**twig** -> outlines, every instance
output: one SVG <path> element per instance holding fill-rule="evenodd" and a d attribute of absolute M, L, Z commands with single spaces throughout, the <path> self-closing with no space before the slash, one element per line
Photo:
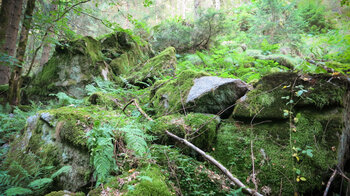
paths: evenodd
<path fill-rule="evenodd" d="M 337 173 L 337 169 L 335 169 L 328 182 L 325 190 L 323 196 L 327 196 L 330 186 L 335 177 Z"/>
<path fill-rule="evenodd" d="M 69 8 L 65 10 L 61 16 L 53 21 L 53 23 L 54 23 L 62 19 L 64 16 L 66 14 L 70 11 L 75 7 L 81 4 L 86 3 L 92 0 L 84 0 L 86 1 L 82 1 L 77 3 L 73 5 Z"/>
<path fill-rule="evenodd" d="M 257 191 L 258 189 L 258 185 L 256 181 L 255 174 L 255 163 L 254 158 L 255 160 L 254 156 L 253 147 L 253 140 L 251 140 L 251 153 L 252 167 L 252 171 L 253 169 L 252 174 L 252 182 L 253 182 L 255 186 L 255 190 Z"/>
<path fill-rule="evenodd" d="M 142 109 L 139 105 L 137 100 L 135 99 L 133 99 L 127 103 L 124 107 L 122 111 L 125 113 L 126 112 L 124 112 L 127 107 L 131 104 L 133 103 L 137 109 L 147 120 L 152 121 L 154 120 L 148 116 Z"/>

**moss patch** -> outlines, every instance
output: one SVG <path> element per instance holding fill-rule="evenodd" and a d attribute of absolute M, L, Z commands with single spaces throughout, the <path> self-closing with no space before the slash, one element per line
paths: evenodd
<path fill-rule="evenodd" d="M 186 99 L 189 92 L 194 83 L 194 79 L 204 76 L 208 76 L 209 74 L 202 72 L 198 72 L 187 70 L 180 73 L 176 78 L 166 81 L 160 81 L 154 84 L 155 89 L 151 95 L 151 102 L 153 105 L 157 116 L 161 116 L 169 114 L 176 113 L 182 111 L 182 104 Z"/>
<path fill-rule="evenodd" d="M 257 83 L 252 91 L 248 92 L 244 99 L 240 100 L 234 110 L 233 115 L 234 118 L 247 118 L 276 119 L 283 119 L 288 117 L 283 115 L 285 110 L 290 110 L 290 106 L 292 105 L 293 109 L 301 107 L 312 107 L 316 109 L 321 109 L 325 107 L 342 105 L 343 100 L 346 90 L 346 81 L 342 78 L 334 78 L 331 76 L 325 74 L 300 76 L 295 73 L 276 73 L 264 77 Z M 297 96 L 300 90 L 304 91 L 301 96 Z M 291 99 L 293 100 L 292 104 L 287 104 Z"/>
<path fill-rule="evenodd" d="M 214 151 L 212 155 L 227 167 L 241 180 L 246 180 L 251 174 L 252 169 L 251 154 L 251 141 L 253 141 L 253 147 L 255 159 L 255 169 L 259 183 L 259 187 L 267 186 L 272 189 L 272 195 L 278 194 L 282 185 L 283 194 L 292 195 L 296 192 L 314 195 L 319 193 L 324 189 L 325 179 L 328 179 L 330 174 L 329 169 L 333 167 L 337 164 L 337 153 L 333 148 L 339 144 L 339 138 L 332 138 L 341 133 L 341 128 L 336 126 L 327 127 L 322 118 L 317 113 L 307 112 L 300 112 L 296 115 L 298 119 L 293 132 L 293 127 L 290 129 L 288 122 L 276 122 L 260 124 L 251 128 L 250 125 L 243 125 L 236 122 L 227 122 L 222 125 L 218 133 L 217 143 Z M 324 113 L 324 115 L 338 122 L 341 118 L 334 113 L 333 116 L 328 113 Z M 312 150 L 312 157 L 308 156 L 303 151 L 308 149 Z M 306 181 L 296 182 L 298 176 L 306 178 Z M 253 187 L 255 186 L 249 178 L 247 185 Z M 299 160 L 292 156 L 295 152 Z M 333 135 L 330 139 L 327 134 Z"/>
<path fill-rule="evenodd" d="M 153 58 L 148 60 L 145 64 L 141 66 L 136 68 L 131 75 L 127 79 L 130 83 L 135 84 L 139 82 L 149 83 L 157 79 L 161 78 L 165 76 L 174 76 L 176 68 L 176 63 L 175 48 L 171 47 L 170 47 L 161 52 L 160 54 Z"/>
<path fill-rule="evenodd" d="M 180 137 L 184 138 L 190 141 L 195 145 L 205 151 L 209 151 L 214 144 L 216 140 L 216 132 L 218 125 L 220 121 L 218 116 L 207 114 L 194 113 L 190 113 L 185 116 L 181 115 L 172 115 L 159 118 L 154 122 L 150 132 L 159 138 L 158 139 L 161 143 L 172 144 L 175 142 L 165 134 L 165 129 L 175 134 Z"/>
<path fill-rule="evenodd" d="M 166 183 L 165 182 L 165 177 L 157 167 L 153 167 L 142 170 L 141 171 L 139 175 L 139 182 L 136 182 L 136 185 L 134 186 L 134 190 L 128 192 L 126 195 L 131 195 L 129 196 L 135 195 L 156 196 L 167 196 L 174 195 L 169 189 Z"/>

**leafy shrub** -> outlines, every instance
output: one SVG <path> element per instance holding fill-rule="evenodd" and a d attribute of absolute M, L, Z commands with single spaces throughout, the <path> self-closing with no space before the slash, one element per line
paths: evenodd
<path fill-rule="evenodd" d="M 295 47 L 299 45 L 300 39 L 300 35 L 302 31 L 305 24 L 297 11 L 295 3 L 288 3 L 282 0 L 259 0 L 255 2 L 257 9 L 258 7 L 254 20 L 253 25 L 249 32 L 250 32 L 251 36 L 257 43 L 261 43 L 266 38 L 268 42 L 273 44 L 285 42 Z"/>
<path fill-rule="evenodd" d="M 308 0 L 309 1 L 301 1 L 298 6 L 298 9 L 303 20 L 307 24 L 304 27 L 305 32 L 316 34 L 322 32 L 326 32 L 327 30 L 332 28 L 332 23 L 331 21 L 326 19 L 326 14 L 325 16 L 326 11 L 324 6 L 319 1 L 313 0 L 312 1 Z"/>
<path fill-rule="evenodd" d="M 207 49 L 209 45 L 215 38 L 218 35 L 223 31 L 224 14 L 214 10 L 210 9 L 202 14 L 200 18 L 193 22 L 184 20 L 180 17 L 177 17 L 169 19 L 154 28 L 153 39 L 151 42 L 156 51 L 161 51 L 171 46 L 175 47 L 177 52 L 181 53 L 203 49 Z"/>

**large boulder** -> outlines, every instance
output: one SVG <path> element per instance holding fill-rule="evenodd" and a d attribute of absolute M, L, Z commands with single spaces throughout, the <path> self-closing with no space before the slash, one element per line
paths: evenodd
<path fill-rule="evenodd" d="M 25 177 L 23 171 L 26 171 L 30 175 L 34 176 L 41 171 L 40 168 L 51 168 L 55 171 L 65 166 L 71 166 L 70 171 L 52 179 L 56 190 L 80 191 L 86 189 L 83 187 L 91 186 L 92 181 L 93 168 L 90 164 L 90 153 L 87 144 L 87 138 L 86 133 L 91 130 L 98 114 L 99 108 L 91 107 L 80 108 L 70 107 L 65 107 L 57 109 L 42 111 L 28 118 L 26 127 L 21 135 L 17 137 L 12 144 L 8 154 L 2 165 L 13 176 Z M 114 118 L 119 115 L 113 111 L 102 111 L 104 119 L 109 117 Z M 52 174 L 48 173 L 48 176 L 42 175 L 41 178 L 47 178 Z"/>
<path fill-rule="evenodd" d="M 344 139 L 344 127 L 343 108 L 336 107 L 317 111 L 307 108 L 294 114 L 293 123 L 287 120 L 269 121 L 265 121 L 256 124 L 246 123 L 242 123 L 242 121 L 224 122 L 220 127 L 214 152 L 212 152 L 212 156 L 229 168 L 232 173 L 237 175 L 238 179 L 247 179 L 247 186 L 253 187 L 252 175 L 252 156 L 254 156 L 256 181 L 259 182 L 259 192 L 268 195 L 278 195 L 281 189 L 285 195 L 292 195 L 298 192 L 298 195 L 319 195 L 323 193 L 328 180 L 332 173 L 329 168 L 334 168 L 338 165 L 343 165 L 342 154 L 342 143 Z"/>
<path fill-rule="evenodd" d="M 125 33 L 119 32 L 115 33 L 109 34 L 101 38 L 102 53 L 104 54 L 106 62 L 110 65 L 115 75 L 119 75 L 126 74 L 137 67 L 141 64 L 144 63 L 150 58 L 154 56 L 154 53 L 150 45 L 146 42 L 142 40 L 137 40 L 137 41 L 130 36 Z"/>
<path fill-rule="evenodd" d="M 211 150 L 216 140 L 217 128 L 219 127 L 220 119 L 218 116 L 210 114 L 190 113 L 186 115 L 177 114 L 166 116 L 161 117 L 155 120 L 151 127 L 151 134 L 157 136 L 157 142 L 168 145 L 175 144 L 176 141 L 169 137 L 165 132 L 167 130 L 180 137 L 184 138 L 188 140 L 201 149 L 207 151 Z"/>
<path fill-rule="evenodd" d="M 224 78 L 213 76 L 204 76 L 193 80 L 194 84 L 191 88 L 187 96 L 185 103 L 187 107 L 194 108 L 190 110 L 192 111 L 202 113 L 207 113 L 216 114 L 225 110 L 231 107 L 233 108 L 233 104 L 241 97 L 245 94 L 248 89 L 248 85 L 238 79 Z"/>
<path fill-rule="evenodd" d="M 171 76 L 171 77 L 175 75 L 176 66 L 177 62 L 176 57 L 175 48 L 171 47 L 169 47 L 156 56 L 150 59 L 144 64 L 134 68 L 127 76 L 126 74 L 126 79 L 129 83 L 134 84 L 140 86 L 144 86 L 145 84 L 149 84 L 156 80 L 165 76 Z"/>
<path fill-rule="evenodd" d="M 164 115 L 182 111 L 183 112 L 189 111 L 194 112 L 216 114 L 228 108 L 235 103 L 235 101 L 245 94 L 248 88 L 246 84 L 240 80 L 220 78 L 214 76 L 210 76 L 206 73 L 202 72 L 197 72 L 186 70 L 178 75 L 177 78 L 165 81 L 160 81 L 155 84 L 153 92 L 151 96 L 151 101 L 158 115 Z"/>
<path fill-rule="evenodd" d="M 50 94 L 54 94 L 60 92 L 64 92 L 77 98 L 81 98 L 86 95 L 84 90 L 86 85 L 93 83 L 95 77 L 100 77 L 106 80 L 117 80 L 115 76 L 124 73 L 125 70 L 130 70 L 138 65 L 148 60 L 153 54 L 153 53 L 148 43 L 138 43 L 125 33 L 118 32 L 110 34 L 101 39 L 97 40 L 89 36 L 76 40 L 62 43 L 56 47 L 56 50 L 52 57 L 38 74 L 34 78 L 26 90 L 26 93 L 30 99 L 36 99 L 45 100 Z"/>
<path fill-rule="evenodd" d="M 250 119 L 254 118 L 259 119 L 284 119 L 289 117 L 288 112 L 294 112 L 290 109 L 294 110 L 305 107 L 311 107 L 317 110 L 330 106 L 338 106 L 343 104 L 343 98 L 346 92 L 346 85 L 347 81 L 341 77 L 334 77 L 326 74 L 310 75 L 299 75 L 296 73 L 276 73 L 263 77 L 260 81 L 256 83 L 254 89 L 250 91 L 238 101 L 233 113 L 233 118 L 246 118 Z"/>

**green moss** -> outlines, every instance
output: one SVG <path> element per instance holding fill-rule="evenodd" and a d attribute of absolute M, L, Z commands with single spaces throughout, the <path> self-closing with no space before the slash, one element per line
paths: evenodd
<path fill-rule="evenodd" d="M 113 71 L 116 75 L 120 75 L 129 73 L 129 71 L 131 67 L 129 63 L 128 56 L 127 54 L 123 54 L 118 58 L 114 59 L 110 64 Z"/>
<path fill-rule="evenodd" d="M 151 102 L 153 105 L 157 116 L 161 116 L 174 113 L 180 112 L 182 109 L 182 103 L 186 98 L 190 90 L 194 83 L 194 79 L 204 76 L 208 76 L 209 74 L 202 72 L 196 72 L 191 70 L 187 70 L 182 72 L 178 75 L 176 79 L 173 79 L 163 82 L 163 85 L 157 83 L 153 86 L 161 86 L 153 92 L 155 94 L 151 98 Z"/>
<path fill-rule="evenodd" d="M 126 195 L 135 195 L 156 196 L 167 196 L 174 195 L 169 189 L 166 183 L 165 182 L 165 177 L 157 167 L 153 166 L 153 167 L 145 169 L 139 173 L 140 178 L 139 176 L 140 181 L 134 186 L 134 190 L 128 192 Z"/>
<path fill-rule="evenodd" d="M 289 110 L 292 105 L 292 109 L 306 107 L 306 106 L 321 109 L 327 106 L 338 106 L 343 104 L 343 100 L 346 90 L 346 81 L 340 78 L 333 78 L 326 74 L 311 75 L 306 77 L 305 76 L 301 77 L 294 73 L 276 73 L 264 77 L 258 82 L 253 90 L 247 93 L 246 98 L 237 103 L 233 113 L 233 117 L 238 118 L 248 118 L 277 119 L 283 119 L 289 117 L 283 115 L 283 110 Z M 301 90 L 304 91 L 301 96 L 297 97 L 297 92 Z M 287 102 L 289 102 L 291 97 L 293 97 L 293 103 L 288 105 Z"/>
<path fill-rule="evenodd" d="M 165 144 L 173 143 L 173 140 L 168 137 L 165 133 L 165 129 L 169 131 L 180 137 L 184 138 L 190 141 L 195 145 L 200 148 L 208 152 L 214 144 L 216 140 L 216 132 L 218 125 L 220 121 L 218 117 L 214 115 L 195 113 L 190 113 L 185 116 L 177 114 L 175 115 L 166 116 L 156 119 L 152 126 L 151 131 L 158 139 L 162 143 L 167 143 Z"/>
<path fill-rule="evenodd" d="M 251 141 L 253 141 L 253 145 L 255 160 L 255 169 L 259 183 L 259 187 L 267 186 L 272 189 L 272 195 L 278 194 L 280 190 L 281 180 L 283 193 L 287 195 L 293 195 L 295 191 L 301 194 L 307 194 L 311 191 L 320 191 L 324 189 L 322 186 L 323 180 L 329 177 L 329 168 L 334 167 L 337 163 L 337 153 L 332 151 L 332 147 L 336 146 L 339 141 L 334 138 L 327 138 L 329 134 L 338 135 L 341 131 L 340 127 L 325 132 L 327 126 L 318 114 L 307 112 L 301 112 L 297 115 L 298 121 L 295 125 L 295 132 L 290 130 L 288 122 L 278 122 L 266 123 L 255 126 L 252 129 L 250 125 L 242 125 L 235 122 L 227 122 L 222 125 L 218 133 L 215 151 L 211 154 L 228 168 L 242 181 L 251 175 L 252 166 L 251 157 Z M 307 178 L 305 182 L 296 182 L 297 175 L 294 168 L 300 169 L 300 176 Z M 298 162 L 292 155 L 294 152 L 293 147 L 302 149 L 296 153 L 300 159 Z M 311 149 L 313 154 L 312 158 L 306 155 L 301 150 Z M 324 114 L 325 118 L 340 119 L 334 112 L 333 116 Z M 253 187 L 252 181 L 248 181 L 247 185 Z M 290 147 L 290 140 L 292 145 Z"/>
<path fill-rule="evenodd" d="M 94 105 L 98 105 L 107 107 L 108 108 L 113 108 L 117 105 L 116 104 L 113 100 L 115 99 L 114 96 L 115 95 L 100 92 L 96 92 L 89 96 L 88 101 L 90 103 Z"/>
<path fill-rule="evenodd" d="M 32 86 L 25 89 L 26 93 L 30 96 L 47 96 L 51 93 L 57 93 L 58 91 L 57 87 L 53 81 L 60 76 L 58 75 L 59 69 L 58 65 L 63 62 L 66 62 L 69 58 L 69 56 L 64 54 L 60 54 L 62 55 L 54 55 L 43 68 L 43 70 L 36 75 L 32 83 Z"/>
<path fill-rule="evenodd" d="M 158 78 L 161 78 L 165 76 L 174 76 L 176 68 L 176 63 L 175 48 L 171 47 L 169 47 L 163 51 L 158 55 L 155 57 L 148 60 L 144 65 L 140 66 L 141 69 L 135 69 L 133 73 L 127 79 L 130 83 L 134 84 L 138 82 L 147 82 L 147 80 L 149 80 L 153 81 Z"/>
<path fill-rule="evenodd" d="M 209 170 L 206 166 L 204 162 L 200 162 L 191 157 L 184 155 L 180 150 L 176 148 L 172 148 L 168 146 L 156 145 L 152 145 L 150 149 L 151 149 L 151 154 L 155 161 L 160 166 L 162 171 L 166 172 L 165 175 L 169 184 L 177 190 L 181 190 L 182 194 L 187 195 L 228 195 L 228 193 L 232 187 L 225 181 L 226 177 L 222 176 L 221 173 L 216 170 Z"/>
<path fill-rule="evenodd" d="M 101 46 L 100 42 L 89 36 L 88 36 L 81 39 L 85 41 L 85 47 L 86 54 L 88 54 L 93 62 L 95 63 L 95 62 L 103 60 L 103 55 L 101 51 Z"/>

